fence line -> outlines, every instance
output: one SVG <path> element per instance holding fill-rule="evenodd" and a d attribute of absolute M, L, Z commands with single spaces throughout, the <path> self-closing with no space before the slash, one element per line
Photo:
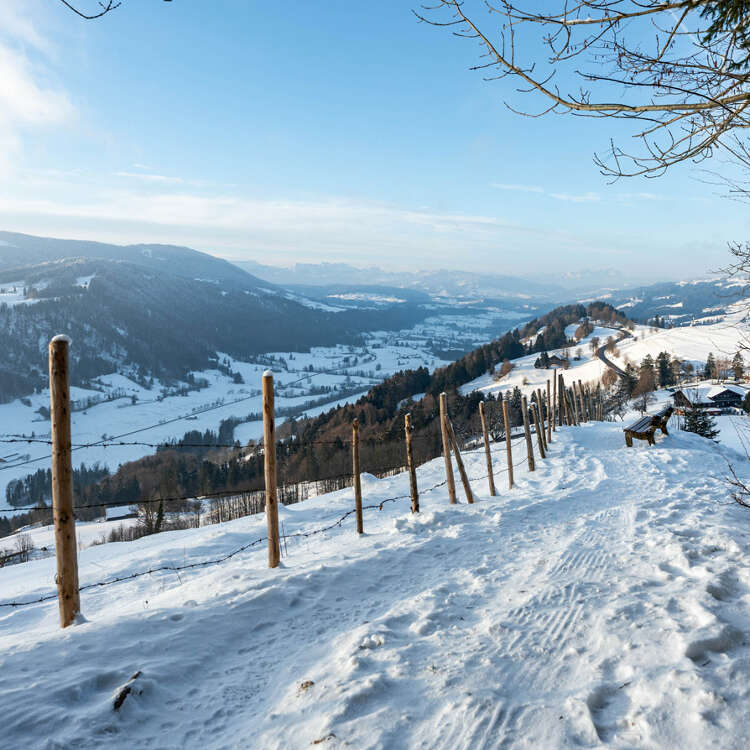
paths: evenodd
<path fill-rule="evenodd" d="M 279 534 L 277 510 L 276 449 L 273 374 L 267 370 L 263 375 L 263 402 L 265 486 L 264 503 L 269 533 L 217 558 L 178 565 L 161 565 L 142 571 L 80 586 L 78 582 L 74 529 L 72 535 L 68 527 L 72 521 L 72 486 L 71 471 L 66 476 L 60 473 L 66 466 L 70 469 L 72 449 L 69 426 L 70 404 L 67 367 L 60 367 L 57 357 L 53 370 L 53 353 L 63 349 L 67 359 L 67 337 L 55 337 L 50 344 L 50 368 L 52 429 L 50 442 L 54 458 L 52 487 L 57 559 L 57 594 L 45 595 L 35 600 L 0 603 L 0 607 L 21 607 L 59 598 L 62 628 L 71 624 L 80 609 L 79 592 L 161 572 L 175 572 L 222 563 L 250 548 L 267 541 L 269 549 L 269 568 L 277 567 L 280 560 L 280 542 L 296 538 L 309 538 L 341 526 L 348 517 L 357 514 L 357 531 L 362 532 L 362 515 L 364 510 L 382 510 L 385 504 L 405 499 L 412 499 L 412 512 L 419 512 L 414 499 L 416 492 L 416 477 L 410 453 L 410 418 L 406 418 L 407 463 L 411 472 L 410 492 L 383 499 L 377 504 L 362 506 L 359 485 L 360 476 L 357 423 L 354 424 L 352 445 L 353 469 L 351 474 L 338 475 L 339 479 L 351 479 L 355 486 L 356 506 L 332 523 L 307 531 Z M 422 495 L 448 485 L 451 505 L 456 502 L 451 455 L 455 456 L 468 503 L 474 502 L 470 482 L 493 478 L 494 474 L 488 437 L 482 409 L 482 433 L 488 473 L 470 479 L 465 471 L 458 442 L 448 413 L 446 393 L 440 396 L 440 422 L 446 478 L 423 491 Z M 513 436 L 507 420 L 507 402 L 503 399 L 503 413 L 505 420 L 505 439 L 508 458 L 505 469 L 509 475 L 509 487 L 513 488 L 512 473 L 515 467 L 528 462 L 530 472 L 535 470 L 535 464 L 530 421 L 537 436 L 540 458 L 545 459 L 545 415 L 549 425 L 554 416 L 548 405 L 546 416 L 541 391 L 537 390 L 534 402 L 529 406 L 526 396 L 522 396 L 523 433 L 517 442 L 526 441 L 527 457 L 516 463 L 512 463 Z M 592 419 L 591 409 L 586 407 L 586 399 L 590 393 L 580 382 L 567 389 L 560 373 L 560 392 L 565 394 L 566 422 L 573 425 Z M 245 492 L 234 490 L 203 495 L 201 499 L 237 497 Z M 177 498 L 152 498 L 147 502 L 158 503 L 195 500 L 195 495 Z M 114 440 L 179 420 L 179 418 L 114 436 Z M 464 446 L 478 438 L 471 436 L 463 441 Z M 84 446 L 93 447 L 103 445 L 104 440 Z M 420 436 L 436 442 L 439 436 Z M 343 446 L 343 440 L 325 442 Z M 107 507 L 98 503 L 80 507 Z M 45 510 L 36 506 L 26 510 Z M 309 373 L 296 382 L 308 379 Z M 404 470 L 402 461 L 397 468 Z M 236 403 L 255 396 L 231 402 Z M 13 441 L 26 441 L 16 437 Z"/>
<path fill-rule="evenodd" d="M 160 572 L 176 572 L 219 564 L 223 563 L 241 553 L 268 540 L 268 536 L 264 536 L 245 544 L 220 557 L 177 566 L 164 565 L 98 582 L 89 583 L 79 587 L 78 592 L 107 586 Z M 280 535 L 280 540 L 285 540 L 297 538 L 307 538 L 327 532 L 341 526 L 346 519 L 356 514 L 356 507 L 345 513 L 335 521 L 322 527 L 316 528 L 306 532 L 298 532 Z M 57 592 L 27 601 L 0 602 L 0 607 L 22 607 L 45 602 L 57 598 Z M 382 511 L 384 505 L 411 498 L 410 492 L 384 499 L 378 503 L 363 506 L 362 510 L 375 510 Z M 442 480 L 419 492 L 424 495 L 446 485 L 447 480 Z M 489 478 L 487 474 L 476 477 L 471 477 L 470 481 L 474 482 Z M 513 469 L 527 462 L 527 457 L 513 464 Z M 498 471 L 508 471 L 507 467 Z"/>

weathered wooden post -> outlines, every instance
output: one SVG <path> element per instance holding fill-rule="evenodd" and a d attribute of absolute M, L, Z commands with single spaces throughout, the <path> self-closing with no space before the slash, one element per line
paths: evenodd
<path fill-rule="evenodd" d="M 264 463 L 265 485 L 265 500 L 268 534 L 268 559 L 270 568 L 278 567 L 280 560 L 280 546 L 278 517 L 276 459 L 275 444 L 275 418 L 273 373 L 268 369 L 262 377 L 263 418 L 264 426 Z"/>
<path fill-rule="evenodd" d="M 494 477 L 490 446 L 484 408 L 484 401 L 479 401 L 479 411 L 483 435 L 484 444 L 488 475 L 489 488 L 491 496 L 496 496 Z"/>
<path fill-rule="evenodd" d="M 439 399 L 440 411 L 441 431 L 447 483 L 450 504 L 456 504 L 455 483 L 451 460 L 449 435 L 447 425 L 447 393 L 441 392 Z"/>
<path fill-rule="evenodd" d="M 570 410 L 571 422 L 572 426 L 578 426 L 579 422 L 576 408 L 575 397 L 572 386 L 567 389 L 567 393 Z"/>
<path fill-rule="evenodd" d="M 557 379 L 558 381 L 556 370 L 553 370 L 552 387 L 553 385 L 552 408 L 552 412 L 553 416 L 552 423 L 552 430 L 556 432 L 556 425 L 559 413 L 558 405 L 557 392 Z"/>
<path fill-rule="evenodd" d="M 80 610 L 76 533 L 73 501 L 71 427 L 69 377 L 69 351 L 70 339 L 62 334 L 51 339 L 49 347 L 50 410 L 52 445 L 52 492 L 57 570 L 57 584 L 61 627 L 65 628 L 73 623 Z"/>
<path fill-rule="evenodd" d="M 507 401 L 503 398 L 502 401 L 505 432 L 507 466 L 509 489 L 512 489 L 514 484 L 512 451 L 511 436 L 512 438 L 509 418 Z"/>
<path fill-rule="evenodd" d="M 537 398 L 536 402 L 539 415 L 541 430 L 541 436 L 545 454 L 547 450 L 546 429 L 544 415 L 544 401 L 541 389 L 537 389 Z"/>
<path fill-rule="evenodd" d="M 533 445 L 531 439 L 528 415 L 528 408 L 526 396 L 522 395 L 522 413 L 527 451 L 529 471 L 535 471 L 535 466 L 533 449 Z"/>
<path fill-rule="evenodd" d="M 352 448 L 353 470 L 353 481 L 355 500 L 357 534 L 363 534 L 363 519 L 359 452 L 359 423 L 356 417 L 352 424 Z"/>
<path fill-rule="evenodd" d="M 589 421 L 586 401 L 585 394 L 582 382 L 579 378 L 578 383 L 578 389 L 579 399 L 581 407 L 581 415 L 582 419 L 581 421 L 585 422 Z"/>
<path fill-rule="evenodd" d="M 415 465 L 413 457 L 412 440 L 412 432 L 411 415 L 407 413 L 405 416 L 405 433 L 407 462 L 410 478 L 411 512 L 414 513 L 419 513 L 419 499 Z"/>
<path fill-rule="evenodd" d="M 538 401 L 532 404 L 532 414 L 535 424 L 535 428 L 537 435 L 537 439 L 540 458 L 545 460 L 546 456 L 544 445 L 543 429 L 541 425 L 540 412 Z"/>
<path fill-rule="evenodd" d="M 468 477 L 463 462 L 452 425 L 449 419 L 447 419 L 447 427 L 451 444 L 462 483 L 464 488 L 466 499 L 469 504 L 473 504 L 474 500 L 473 495 Z"/>
<path fill-rule="evenodd" d="M 552 436 L 552 432 L 554 428 L 554 420 L 553 403 L 551 396 L 550 380 L 547 378 L 546 385 L 546 402 L 548 419 L 547 424 L 547 443 L 551 442 Z"/>
<path fill-rule="evenodd" d="M 585 421 L 583 414 L 583 402 L 581 399 L 581 393 L 576 384 L 575 379 L 572 384 L 573 392 L 573 403 L 575 404 L 576 414 L 576 424 L 580 424 Z"/>
<path fill-rule="evenodd" d="M 559 426 L 562 427 L 564 423 L 569 424 L 565 394 L 564 379 L 562 373 L 558 373 L 558 396 Z"/>

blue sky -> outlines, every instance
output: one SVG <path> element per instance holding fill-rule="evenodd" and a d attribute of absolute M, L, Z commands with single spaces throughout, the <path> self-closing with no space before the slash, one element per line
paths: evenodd
<path fill-rule="evenodd" d="M 593 151 L 606 149 L 611 134 L 626 142 L 629 132 L 615 123 L 563 117 L 522 118 L 505 108 L 505 100 L 530 107 L 509 82 L 488 83 L 467 68 L 478 60 L 476 45 L 415 21 L 410 3 L 391 0 L 375 4 L 336 0 L 280 3 L 123 0 L 122 6 L 100 21 L 82 21 L 53 0 L 0 0 L 0 229 L 117 242 L 163 242 L 184 244 L 224 257 L 280 264 L 329 260 L 407 269 L 444 267 L 529 275 L 611 267 L 638 278 L 680 278 L 703 274 L 728 262 L 726 242 L 748 237 L 746 206 L 722 198 L 722 189 L 701 183 L 699 170 L 684 164 L 658 180 L 630 179 L 609 186 L 592 162 Z M 94 0 L 78 0 L 81 7 L 96 8 Z"/>

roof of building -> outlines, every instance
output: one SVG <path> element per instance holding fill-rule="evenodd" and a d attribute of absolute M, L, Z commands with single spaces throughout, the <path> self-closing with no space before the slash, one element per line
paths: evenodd
<path fill-rule="evenodd" d="M 743 398 L 747 392 L 747 388 L 732 384 L 714 384 L 704 383 L 696 386 L 688 387 L 681 389 L 674 393 L 681 393 L 692 403 L 703 403 L 714 400 L 717 396 L 726 391 L 732 392 Z"/>

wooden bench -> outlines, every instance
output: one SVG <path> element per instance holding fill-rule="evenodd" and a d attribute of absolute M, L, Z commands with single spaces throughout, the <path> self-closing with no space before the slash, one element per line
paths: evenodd
<path fill-rule="evenodd" d="M 650 415 L 645 415 L 635 422 L 624 428 L 626 444 L 628 447 L 632 447 L 634 438 L 641 440 L 647 440 L 650 445 L 655 445 L 654 433 L 657 426 Z"/>
<path fill-rule="evenodd" d="M 672 406 L 666 406 L 652 415 L 652 420 L 656 428 L 661 429 L 663 434 L 668 435 L 667 424 L 669 419 L 673 413 L 674 410 Z"/>
<path fill-rule="evenodd" d="M 626 443 L 628 447 L 632 447 L 632 442 L 633 438 L 643 440 L 647 440 L 650 445 L 655 445 L 654 433 L 657 429 L 661 429 L 662 433 L 668 435 L 667 424 L 673 412 L 673 407 L 668 406 L 661 409 L 652 415 L 645 415 L 630 425 L 624 428 Z"/>

